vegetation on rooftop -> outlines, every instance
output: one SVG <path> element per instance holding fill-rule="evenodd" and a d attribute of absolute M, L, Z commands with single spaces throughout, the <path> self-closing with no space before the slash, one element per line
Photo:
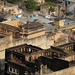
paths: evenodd
<path fill-rule="evenodd" d="M 29 9 L 35 10 L 39 9 L 39 8 L 38 4 L 40 3 L 38 3 L 33 0 L 28 0 L 24 2 L 24 4 L 28 10 Z"/>
<path fill-rule="evenodd" d="M 54 12 L 55 10 L 56 5 L 57 7 L 56 3 L 50 2 L 46 2 L 40 6 L 50 6 L 49 12 Z"/>
<path fill-rule="evenodd" d="M 50 2 L 45 2 L 45 3 L 41 5 L 43 6 L 47 6 L 48 5 L 52 7 L 56 7 L 57 6 L 56 3 Z"/>
<path fill-rule="evenodd" d="M 22 2 L 23 6 L 26 6 L 27 9 L 36 10 L 40 10 L 40 6 L 45 6 L 49 5 L 50 7 L 50 11 L 53 12 L 55 11 L 55 8 L 53 7 L 56 7 L 56 4 L 52 2 L 46 2 L 43 4 L 38 4 L 40 3 L 33 1 L 35 0 L 25 0 L 26 1 Z M 17 3 L 21 0 L 7 0 L 7 2 L 12 3 Z M 22 0 L 22 1 L 23 1 L 23 0 Z"/>

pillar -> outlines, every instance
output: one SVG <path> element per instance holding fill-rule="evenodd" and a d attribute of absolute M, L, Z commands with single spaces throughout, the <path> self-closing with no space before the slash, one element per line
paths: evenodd
<path fill-rule="evenodd" d="M 5 50 L 0 50 L 0 75 L 4 75 L 5 69 Z"/>
<path fill-rule="evenodd" d="M 42 72 L 43 66 L 41 63 L 40 68 L 40 75 L 43 75 L 43 70 Z"/>

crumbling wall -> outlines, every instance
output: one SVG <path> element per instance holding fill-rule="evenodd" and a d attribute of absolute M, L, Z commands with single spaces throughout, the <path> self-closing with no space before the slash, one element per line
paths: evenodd
<path fill-rule="evenodd" d="M 7 37 L 0 39 L 0 50 L 4 50 L 5 49 L 13 46 L 12 41 L 13 41 L 13 37 L 11 36 L 7 36 Z"/>
<path fill-rule="evenodd" d="M 40 47 L 44 49 L 50 48 L 51 45 L 54 45 L 54 41 L 49 39 L 50 38 L 44 35 L 42 36 L 41 36 L 29 39 L 20 39 L 13 41 L 13 46 L 21 45 L 22 44 L 26 44 L 24 43 L 29 44 Z"/>
<path fill-rule="evenodd" d="M 4 49 L 16 46 L 24 44 L 29 44 L 40 47 L 41 48 L 45 49 L 50 48 L 50 46 L 54 45 L 54 41 L 49 39 L 50 38 L 45 35 L 44 35 L 42 36 L 41 36 L 29 39 L 23 38 L 18 39 L 14 40 L 13 41 L 13 37 L 11 36 L 0 39 L 0 50 L 4 50 Z"/>

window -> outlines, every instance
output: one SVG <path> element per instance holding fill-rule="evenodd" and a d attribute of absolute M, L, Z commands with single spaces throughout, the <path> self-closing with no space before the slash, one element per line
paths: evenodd
<path fill-rule="evenodd" d="M 55 52 L 54 55 L 57 55 Z"/>
<path fill-rule="evenodd" d="M 29 52 L 31 52 L 31 49 L 29 47 Z"/>
<path fill-rule="evenodd" d="M 43 56 L 43 52 L 41 55 Z"/>
<path fill-rule="evenodd" d="M 46 55 L 47 57 L 47 52 Z"/>
<path fill-rule="evenodd" d="M 71 50 L 71 45 L 70 48 Z"/>
<path fill-rule="evenodd" d="M 60 54 L 60 57 L 64 56 L 62 55 L 64 54 Z"/>
<path fill-rule="evenodd" d="M 15 51 L 16 53 L 16 48 Z"/>
<path fill-rule="evenodd" d="M 67 3 L 70 4 L 70 2 Z"/>
<path fill-rule="evenodd" d="M 39 54 L 39 58 L 41 56 L 40 52 Z"/>
<path fill-rule="evenodd" d="M 25 49 L 24 47 L 24 51 L 25 53 Z"/>
<path fill-rule="evenodd" d="M 21 47 L 21 53 L 23 49 Z"/>
<path fill-rule="evenodd" d="M 15 74 L 15 69 L 13 67 L 13 71 Z"/>
<path fill-rule="evenodd" d="M 29 61 L 31 61 L 31 57 L 29 57 Z"/>
<path fill-rule="evenodd" d="M 16 68 L 16 72 L 18 75 L 19 72 Z"/>
<path fill-rule="evenodd" d="M 19 73 L 18 69 L 15 69 L 15 74 L 19 74 Z"/>
<path fill-rule="evenodd" d="M 33 58 L 34 60 L 34 55 Z"/>
<path fill-rule="evenodd" d="M 14 68 L 9 67 L 9 72 L 12 72 L 12 69 Z"/>
<path fill-rule="evenodd" d="M 67 49 L 69 50 L 69 46 Z"/>
<path fill-rule="evenodd" d="M 40 57 L 38 56 L 40 55 L 36 55 L 36 58 Z"/>
<path fill-rule="evenodd" d="M 49 56 L 49 51 L 48 54 Z"/>
<path fill-rule="evenodd" d="M 28 75 L 28 73 L 29 72 L 25 71 L 24 75 Z"/>
<path fill-rule="evenodd" d="M 9 68 L 9 72 L 16 74 L 20 73 L 19 72 L 18 69 L 17 69 L 10 67 Z"/>
<path fill-rule="evenodd" d="M 52 55 L 52 52 L 50 52 L 50 55 Z"/>

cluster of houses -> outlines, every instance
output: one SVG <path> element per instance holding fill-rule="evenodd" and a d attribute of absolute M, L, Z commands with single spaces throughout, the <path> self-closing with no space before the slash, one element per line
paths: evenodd
<path fill-rule="evenodd" d="M 65 69 L 70 68 L 75 66 L 75 23 L 74 19 L 64 18 L 66 17 L 60 17 L 65 15 L 65 13 L 73 13 L 71 14 L 75 15 L 75 1 L 73 0 L 55 0 L 54 2 L 57 3 L 57 7 L 55 7 L 55 12 L 52 13 L 53 15 L 50 16 L 50 18 L 45 18 L 46 13 L 47 15 L 50 14 L 49 12 L 50 6 L 41 6 L 40 8 L 40 12 L 45 15 L 37 14 L 36 12 L 36 15 L 27 15 L 21 10 L 23 9 L 19 9 L 18 5 L 16 5 L 10 4 L 5 1 L 3 2 L 2 0 L 0 3 L 0 12 L 4 13 L 4 18 L 7 20 L 0 22 L 0 75 L 47 75 L 47 74 L 49 75 L 55 72 Z M 36 0 L 42 4 L 47 0 Z M 52 2 L 54 1 L 52 0 L 50 1 Z"/>

